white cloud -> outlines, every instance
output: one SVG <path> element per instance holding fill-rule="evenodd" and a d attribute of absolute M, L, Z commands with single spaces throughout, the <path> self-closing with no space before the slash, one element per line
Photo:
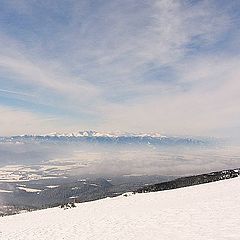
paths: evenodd
<path fill-rule="evenodd" d="M 70 17 L 67 23 L 61 25 L 58 21 L 54 26 L 54 15 L 46 29 L 49 30 L 48 41 L 41 39 L 41 26 L 37 28 L 38 38 L 29 29 L 29 35 L 23 36 L 24 40 L 8 36 L 4 31 L 0 35 L 0 70 L 11 79 L 10 89 L 2 87 L 5 93 L 15 93 L 23 92 L 17 87 L 25 86 L 36 90 L 33 97 L 25 96 L 25 100 L 52 106 L 62 110 L 68 110 L 74 112 L 76 117 L 73 122 L 80 120 L 88 128 L 92 127 L 91 116 L 96 128 L 107 130 L 140 131 L 158 131 L 177 134 L 201 134 L 208 135 L 229 127 L 236 127 L 240 119 L 240 114 L 237 106 L 240 102 L 239 95 L 239 73 L 238 69 L 239 57 L 235 53 L 227 54 L 227 47 L 219 54 L 221 46 L 217 43 L 232 30 L 234 23 L 226 10 L 220 9 L 214 1 L 152 1 L 148 2 L 130 1 L 126 4 L 121 1 L 113 1 L 96 5 L 93 10 L 89 4 L 73 0 L 74 4 L 70 10 Z M 28 130 L 28 122 L 34 122 L 44 131 L 45 125 L 47 129 L 56 127 L 45 121 L 40 122 L 35 119 L 35 115 L 26 110 L 23 115 L 22 129 Z M 25 4 L 21 5 L 14 5 L 24 17 L 26 14 L 31 21 L 37 10 Z M 9 118 L 2 118 L 2 124 L 9 126 L 7 121 L 14 122 L 15 114 L 22 116 L 22 112 L 8 111 Z M 66 8 L 62 2 L 57 6 L 50 8 L 48 2 L 49 14 L 53 10 L 58 13 Z M 81 119 L 82 113 L 91 115 L 88 119 Z M 52 116 L 45 114 L 47 118 L 55 117 L 53 112 Z M 30 13 L 26 11 L 27 7 L 31 9 Z M 235 38 L 240 39 L 236 33 Z M 40 26 L 43 22 L 37 22 Z"/>
<path fill-rule="evenodd" d="M 0 121 L 1 131 L 0 135 L 3 136 L 21 134 L 41 134 L 53 132 L 74 132 L 80 128 L 86 129 L 86 125 L 81 121 L 73 123 L 70 119 L 62 117 L 56 118 L 58 117 L 52 117 L 48 116 L 19 109 L 4 106 L 0 106 Z"/>
<path fill-rule="evenodd" d="M 76 77 L 66 73 L 63 68 L 56 63 L 42 59 L 33 59 L 24 51 L 14 46 L 14 51 L 10 50 L 10 52 L 6 51 L 1 55 L 0 60 L 0 68 L 4 71 L 8 72 L 10 76 L 14 76 L 16 81 L 27 84 L 32 85 L 43 88 L 57 91 L 58 94 L 66 94 L 70 98 L 78 96 L 79 99 L 89 98 L 89 97 L 98 93 L 98 91 L 93 85 L 86 82 Z M 4 48 L 4 44 L 2 43 L 2 47 Z"/>
<path fill-rule="evenodd" d="M 240 63 L 238 58 L 225 56 L 220 59 L 214 60 L 208 57 L 191 59 L 183 68 L 178 69 L 179 73 L 179 82 L 187 83 L 191 82 L 191 87 L 185 90 L 177 87 L 169 90 L 167 86 L 155 84 L 155 90 L 151 90 L 151 94 L 135 102 L 124 104 L 115 104 L 104 110 L 109 112 L 108 118 L 104 125 L 106 129 L 109 127 L 114 129 L 119 121 L 119 130 L 129 130 L 133 129 L 137 131 L 158 131 L 167 133 L 180 134 L 210 135 L 219 134 L 224 134 L 231 137 L 232 129 L 239 126 L 240 116 L 240 111 L 238 106 L 240 102 L 240 81 L 239 83 L 240 72 L 238 67 Z"/>

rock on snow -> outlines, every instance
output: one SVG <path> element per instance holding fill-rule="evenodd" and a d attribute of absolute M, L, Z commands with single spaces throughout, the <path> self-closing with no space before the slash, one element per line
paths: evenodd
<path fill-rule="evenodd" d="M 16 240 L 20 239 L 25 240 L 45 240 L 75 239 L 102 240 L 114 239 L 133 240 L 194 240 L 227 240 L 240 240 L 240 178 L 235 178 L 227 180 L 195 186 L 160 192 L 131 195 L 126 197 L 122 196 L 85 203 L 77 204 L 77 208 L 65 210 L 58 208 L 48 209 L 0 218 L 0 240 Z"/>

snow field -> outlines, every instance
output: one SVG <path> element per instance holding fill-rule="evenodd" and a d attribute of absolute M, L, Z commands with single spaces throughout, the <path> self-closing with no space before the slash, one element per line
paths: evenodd
<path fill-rule="evenodd" d="M 77 204 L 76 208 L 65 210 L 58 208 L 48 209 L 0 218 L 0 239 L 3 240 L 56 240 L 64 239 L 99 240 L 131 240 L 215 240 L 240 240 L 240 178 L 235 178 L 227 180 L 179 189 L 160 192 L 131 195 L 127 197 L 121 196 L 114 198 L 108 198 L 87 203 Z"/>

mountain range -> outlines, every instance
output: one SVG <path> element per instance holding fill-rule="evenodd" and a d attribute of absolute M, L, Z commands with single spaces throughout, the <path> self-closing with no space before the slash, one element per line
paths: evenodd
<path fill-rule="evenodd" d="M 75 142 L 98 143 L 104 143 L 127 144 L 146 144 L 174 145 L 207 145 L 213 143 L 213 139 L 201 138 L 186 137 L 172 136 L 168 136 L 162 135 L 158 133 L 152 133 L 148 134 L 144 133 L 137 134 L 129 133 L 104 133 L 93 131 L 80 131 L 76 133 L 53 133 L 41 135 L 20 135 L 5 137 L 0 137 L 0 142 L 9 142 L 13 143 L 26 142 Z"/>

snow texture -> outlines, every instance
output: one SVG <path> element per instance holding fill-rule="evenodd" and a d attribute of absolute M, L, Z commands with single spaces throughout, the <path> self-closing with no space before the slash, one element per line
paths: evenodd
<path fill-rule="evenodd" d="M 37 211 L 11 216 L 0 218 L 0 240 L 40 240 L 80 239 L 83 240 L 112 240 L 116 239 L 133 240 L 195 240 L 240 240 L 240 178 L 226 180 L 195 186 L 160 192 L 148 193 L 132 195 L 124 195 L 114 198 L 108 198 L 101 200 L 85 203 L 77 204 L 76 208 L 64 210 L 60 208 L 55 208 Z"/>
<path fill-rule="evenodd" d="M 22 187 L 18 187 L 18 189 L 23 190 L 27 192 L 38 192 L 42 191 L 42 190 L 30 188 Z"/>

